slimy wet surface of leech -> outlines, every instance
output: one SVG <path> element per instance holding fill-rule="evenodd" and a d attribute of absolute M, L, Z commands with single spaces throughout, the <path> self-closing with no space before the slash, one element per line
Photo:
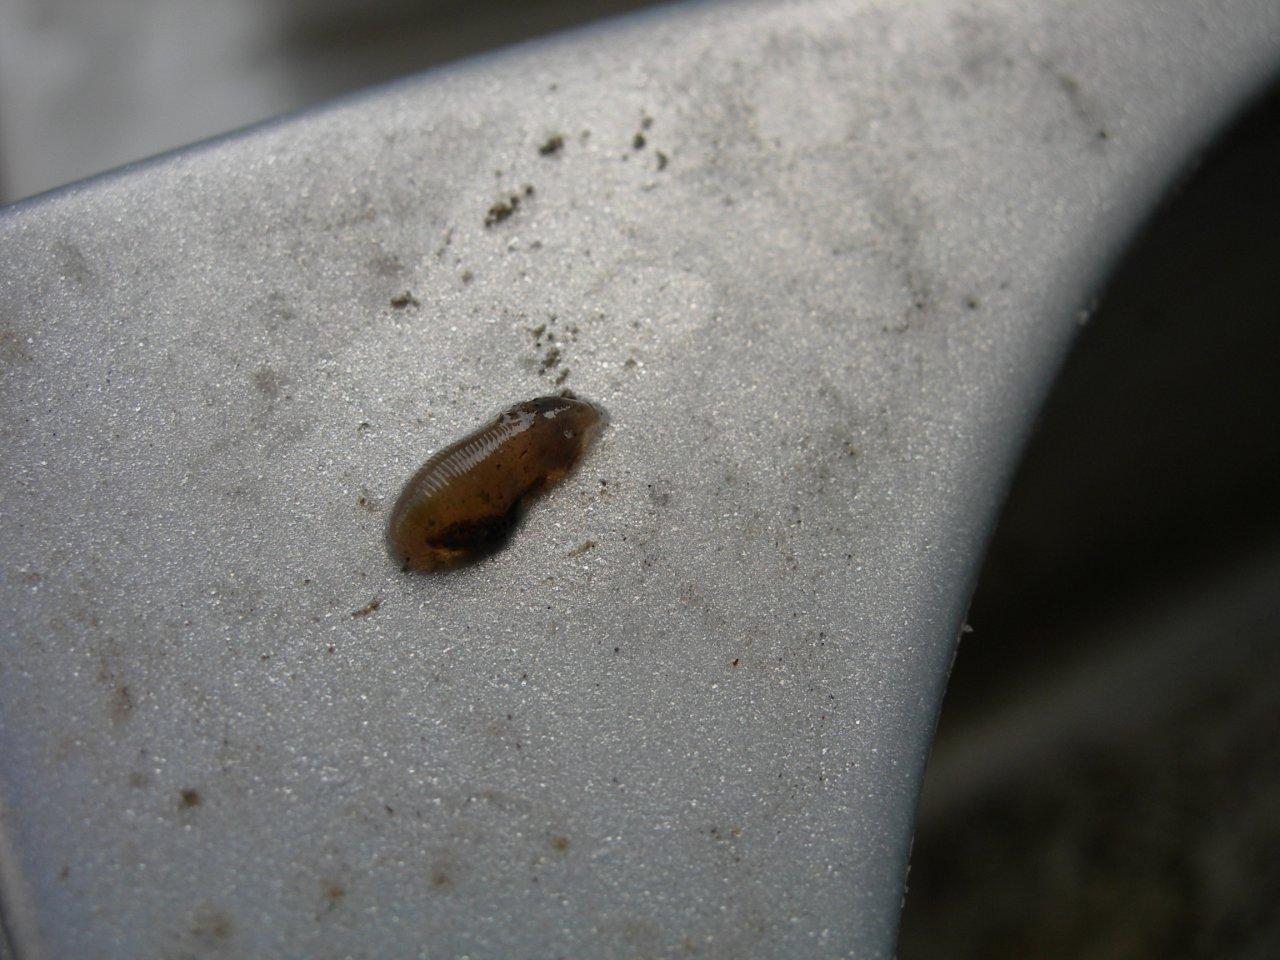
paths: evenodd
<path fill-rule="evenodd" d="M 567 476 L 579 462 L 602 424 L 602 412 L 588 402 L 568 397 L 541 397 L 512 406 L 490 423 L 433 455 L 411 477 L 392 509 L 387 528 L 387 546 L 393 558 L 404 570 L 446 570 L 485 556 L 503 543 L 529 501 Z"/>

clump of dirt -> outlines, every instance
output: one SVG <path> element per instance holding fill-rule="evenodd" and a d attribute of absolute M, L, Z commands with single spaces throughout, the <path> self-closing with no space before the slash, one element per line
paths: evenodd
<path fill-rule="evenodd" d="M 535 192 L 534 185 L 526 184 L 523 188 L 522 193 L 511 192 L 505 199 L 496 201 L 488 210 L 484 219 L 484 224 L 488 229 L 507 220 L 519 209 L 522 197 L 527 198 L 533 196 Z"/>
<path fill-rule="evenodd" d="M 560 386 L 569 378 L 570 370 L 566 362 L 566 352 L 570 344 L 576 343 L 581 329 L 575 324 L 570 324 L 561 329 L 556 330 L 557 316 L 552 313 L 547 321 L 530 328 L 529 333 L 534 342 L 535 356 L 528 363 L 542 374 L 551 378 L 554 385 Z"/>

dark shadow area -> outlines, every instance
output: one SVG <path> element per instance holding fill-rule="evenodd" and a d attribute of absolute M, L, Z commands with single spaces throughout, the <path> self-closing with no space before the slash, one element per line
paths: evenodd
<path fill-rule="evenodd" d="M 1280 190 L 1280 90 L 1275 90 L 1233 128 L 1153 219 L 1118 270 L 1060 376 L 1017 475 L 988 554 L 950 684 L 926 781 L 900 938 L 900 957 L 1280 957 L 1280 585 Z"/>

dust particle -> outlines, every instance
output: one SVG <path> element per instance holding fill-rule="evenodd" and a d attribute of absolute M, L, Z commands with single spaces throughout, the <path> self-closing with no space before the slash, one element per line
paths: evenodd
<path fill-rule="evenodd" d="M 411 291 L 405 290 L 393 296 L 390 300 L 391 307 L 397 309 L 404 309 L 411 306 L 416 307 L 420 306 L 419 300 L 413 295 Z"/>
<path fill-rule="evenodd" d="M 596 542 L 592 540 L 587 540 L 570 551 L 566 557 L 573 558 L 579 557 L 596 547 Z"/>
<path fill-rule="evenodd" d="M 491 205 L 484 219 L 484 227 L 492 227 L 509 219 L 518 209 L 520 202 L 520 196 L 512 193 L 507 199 L 497 201 Z"/>
<path fill-rule="evenodd" d="M 133 710 L 133 700 L 127 685 L 120 685 L 115 690 L 110 707 L 110 716 L 113 724 L 119 724 L 127 720 Z"/>
<path fill-rule="evenodd" d="M 281 377 L 270 367 L 265 365 L 253 373 L 251 377 L 253 386 L 268 400 L 274 400 L 278 398 L 283 384 Z"/>
<path fill-rule="evenodd" d="M 211 945 L 229 938 L 232 932 L 232 924 L 230 918 L 220 911 L 203 910 L 197 916 L 191 930 L 192 937 L 206 945 Z"/>
<path fill-rule="evenodd" d="M 539 146 L 538 151 L 541 156 L 550 156 L 555 154 L 562 150 L 564 146 L 564 139 L 562 135 L 557 134 L 550 137 L 543 143 Z"/>

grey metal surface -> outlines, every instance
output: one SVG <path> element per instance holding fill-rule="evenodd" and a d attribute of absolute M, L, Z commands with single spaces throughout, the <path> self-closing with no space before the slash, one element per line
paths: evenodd
<path fill-rule="evenodd" d="M 3 406 L 0 759 L 5 915 L 23 956 L 890 956 L 920 775 L 981 542 L 1024 432 L 1097 279 L 1175 170 L 1269 73 L 1280 55 L 1280 8 L 1266 2 L 1205 6 L 1099 1 L 1064 6 L 866 3 L 740 4 L 680 8 L 475 62 L 11 209 L 0 220 L 0 399 Z M 536 507 L 509 548 L 482 566 L 433 580 L 398 574 L 382 552 L 380 512 L 424 455 L 511 401 L 548 390 L 566 368 L 570 387 L 608 407 L 612 423 L 578 476 Z M 485 228 L 488 206 L 529 183 L 536 189 L 507 221 Z M 557 334 L 558 367 L 529 332 L 544 322 Z M 421 306 L 394 310 L 388 300 L 408 288 Z M 550 157 L 536 148 L 556 132 L 566 147 Z"/>

